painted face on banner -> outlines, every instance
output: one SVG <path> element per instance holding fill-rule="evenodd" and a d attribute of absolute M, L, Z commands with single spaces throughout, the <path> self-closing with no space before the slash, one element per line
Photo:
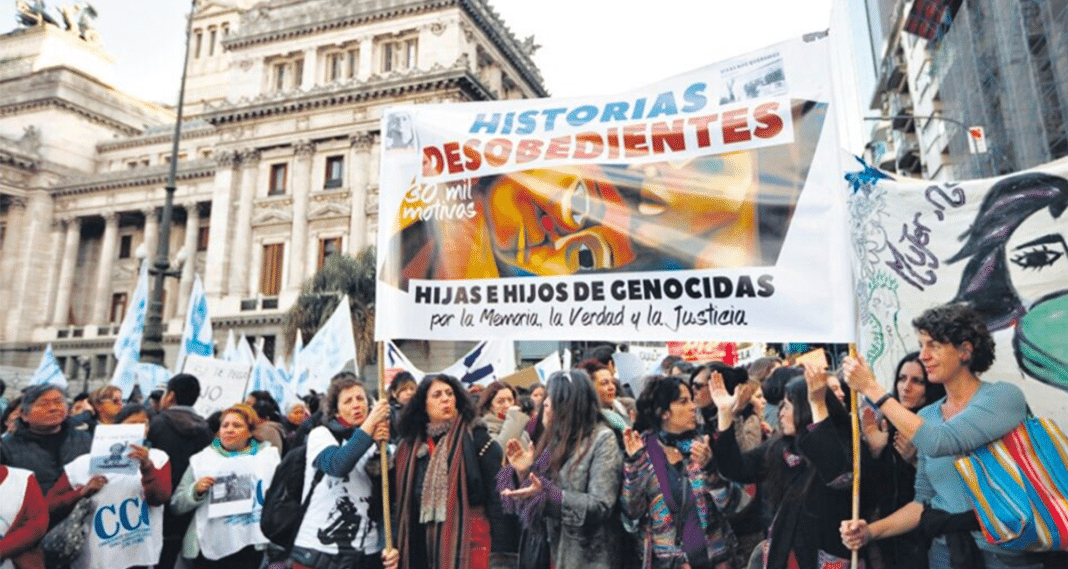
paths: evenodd
<path fill-rule="evenodd" d="M 1044 207 L 1025 219 L 1006 241 L 1005 252 L 1011 283 L 1027 312 L 1020 318 L 1015 331 L 1013 343 L 1020 364 L 1028 374 L 1044 382 L 1068 390 L 1068 343 L 1063 341 L 1068 334 L 1068 215 L 1052 216 L 1050 208 Z"/>
<path fill-rule="evenodd" d="M 502 273 L 512 272 L 519 275 L 575 274 L 581 271 L 619 268 L 634 260 L 634 253 L 626 235 L 629 230 L 629 213 L 619 192 L 601 176 L 595 167 L 575 167 L 555 170 L 529 170 L 501 176 L 490 185 L 487 194 L 490 237 L 494 255 Z"/>

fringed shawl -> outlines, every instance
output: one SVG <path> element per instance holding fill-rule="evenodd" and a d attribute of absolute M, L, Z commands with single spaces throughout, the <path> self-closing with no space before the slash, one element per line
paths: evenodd
<path fill-rule="evenodd" d="M 431 523 L 426 526 L 427 554 L 431 569 L 465 569 L 469 566 L 470 554 L 470 538 L 467 520 L 469 507 L 466 465 L 463 449 L 465 439 L 469 437 L 469 425 L 458 419 L 449 430 L 435 445 L 434 452 L 446 452 L 449 458 L 448 479 L 449 515 L 444 523 Z M 399 493 L 397 539 L 397 546 L 401 554 L 400 569 L 410 569 L 409 542 L 413 525 L 418 523 L 418 514 L 412 518 L 416 466 L 419 459 L 419 449 L 427 444 L 425 440 L 403 440 L 398 447 L 396 458 L 396 488 Z"/>

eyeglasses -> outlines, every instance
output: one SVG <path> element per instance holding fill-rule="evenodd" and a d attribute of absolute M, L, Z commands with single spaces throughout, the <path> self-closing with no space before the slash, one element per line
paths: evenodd
<path fill-rule="evenodd" d="M 122 405 L 124 401 L 120 398 L 111 398 L 109 399 L 105 399 L 102 401 L 110 402 L 118 405 Z"/>

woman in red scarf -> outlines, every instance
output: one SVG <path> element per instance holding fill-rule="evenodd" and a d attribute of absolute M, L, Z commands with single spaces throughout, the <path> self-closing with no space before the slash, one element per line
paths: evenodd
<path fill-rule="evenodd" d="M 459 381 L 450 375 L 435 374 L 424 378 L 401 415 L 401 439 L 396 456 L 396 539 L 401 569 L 488 569 L 490 553 L 500 550 L 500 544 L 507 536 L 500 535 L 502 512 L 494 481 L 504 456 L 501 448 L 490 436 L 483 422 L 476 418 L 476 410 Z"/>

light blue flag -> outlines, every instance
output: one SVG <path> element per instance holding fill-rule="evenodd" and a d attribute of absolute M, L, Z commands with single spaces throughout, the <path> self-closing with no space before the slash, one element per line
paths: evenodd
<path fill-rule="evenodd" d="M 31 385 L 38 385 L 51 384 L 66 390 L 68 386 L 68 382 L 57 362 L 51 344 L 49 343 L 31 380 Z"/>
<path fill-rule="evenodd" d="M 243 333 L 237 342 L 234 352 L 229 361 L 246 365 L 251 366 L 255 363 L 255 355 L 247 338 Z"/>
<path fill-rule="evenodd" d="M 297 356 L 294 374 L 298 379 L 296 393 L 304 394 L 313 389 L 320 393 L 325 392 L 333 375 L 355 365 L 356 355 L 349 300 L 346 294 L 331 316 Z M 307 376 L 301 377 L 305 372 Z"/>
<path fill-rule="evenodd" d="M 192 354 L 208 357 L 214 357 L 212 329 L 205 292 L 200 277 L 196 275 L 192 286 L 185 324 L 174 369 L 176 373 L 181 370 L 187 355 Z"/>
<path fill-rule="evenodd" d="M 149 284 L 148 279 L 148 261 L 142 261 L 138 281 L 128 309 L 125 315 L 113 348 L 117 363 L 110 383 L 121 388 L 123 392 L 123 399 L 128 398 L 134 387 L 139 383 L 139 375 L 136 364 L 139 362 L 141 345 L 147 311 L 148 293 Z"/>
<path fill-rule="evenodd" d="M 285 372 L 275 367 L 262 351 L 262 340 L 257 348 L 255 361 L 251 369 L 248 386 L 245 394 L 246 398 L 249 392 L 261 390 L 268 391 L 283 410 L 290 401 L 295 400 L 295 395 L 289 385 Z"/>

